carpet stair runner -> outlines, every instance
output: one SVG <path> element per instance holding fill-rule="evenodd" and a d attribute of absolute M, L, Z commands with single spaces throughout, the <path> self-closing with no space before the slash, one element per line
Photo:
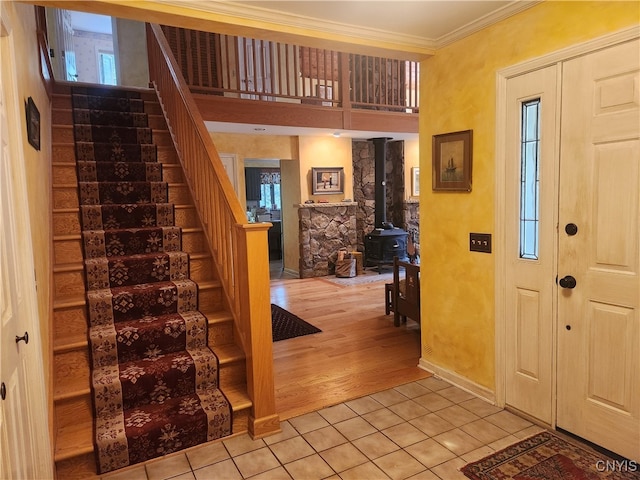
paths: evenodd
<path fill-rule="evenodd" d="M 100 474 L 232 434 L 232 414 L 228 400 L 219 388 L 219 367 L 217 357 L 207 345 L 207 319 L 198 309 L 198 285 L 189 278 L 189 255 L 181 250 L 181 230 L 174 226 L 174 206 L 168 202 L 168 184 L 162 181 L 162 165 L 156 160 L 156 150 L 142 100 L 137 92 L 87 87 L 74 87 L 72 92 L 74 128 L 87 292 L 92 389 L 95 421 L 95 448 L 97 468 Z"/>

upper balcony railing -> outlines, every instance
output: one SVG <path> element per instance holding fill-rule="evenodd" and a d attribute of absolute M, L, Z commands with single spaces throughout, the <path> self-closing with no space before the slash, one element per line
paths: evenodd
<path fill-rule="evenodd" d="M 344 53 L 262 40 L 163 26 L 162 28 L 189 87 L 193 93 L 217 95 L 243 99 L 320 105 L 321 106 L 413 113 L 418 113 L 419 97 L 419 64 L 416 62 Z"/>

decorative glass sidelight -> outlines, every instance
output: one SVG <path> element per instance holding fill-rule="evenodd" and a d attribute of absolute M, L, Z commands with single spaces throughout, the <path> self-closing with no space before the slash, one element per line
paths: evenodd
<path fill-rule="evenodd" d="M 522 125 L 520 144 L 521 151 L 520 198 L 520 219 L 519 223 L 520 237 L 519 253 L 520 258 L 538 260 L 539 250 L 539 198 L 540 142 L 540 114 L 541 102 L 539 98 L 524 102 L 521 107 Z"/>

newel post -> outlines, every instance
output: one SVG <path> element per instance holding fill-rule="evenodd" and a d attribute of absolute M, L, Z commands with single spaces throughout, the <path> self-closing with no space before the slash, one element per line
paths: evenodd
<path fill-rule="evenodd" d="M 273 225 L 269 223 L 246 223 L 236 225 L 237 252 L 247 252 L 235 256 L 237 300 L 240 313 L 239 325 L 245 346 L 247 375 L 247 390 L 253 404 L 248 427 L 250 435 L 254 438 L 260 438 L 280 431 L 280 420 L 275 408 L 275 401 L 270 293 L 270 284 L 268 250 L 268 229 Z"/>

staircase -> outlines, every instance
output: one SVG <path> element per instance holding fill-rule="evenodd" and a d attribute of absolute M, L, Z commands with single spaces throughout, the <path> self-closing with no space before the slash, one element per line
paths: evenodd
<path fill-rule="evenodd" d="M 97 475 L 93 433 L 93 407 L 90 366 L 89 324 L 86 285 L 103 292 L 106 286 L 125 288 L 135 280 L 123 279 L 119 267 L 103 258 L 88 259 L 88 266 L 90 272 L 88 279 L 83 262 L 83 250 L 91 251 L 96 239 L 83 246 L 82 224 L 79 191 L 86 193 L 87 185 L 78 188 L 77 163 L 74 135 L 71 84 L 58 84 L 53 101 L 53 190 L 54 310 L 53 314 L 55 458 L 58 479 L 90 478 Z M 142 99 L 158 161 L 163 167 L 147 166 L 146 172 L 152 183 L 161 180 L 168 183 L 168 203 L 173 205 L 175 231 L 167 224 L 167 252 L 144 253 L 132 250 L 123 253 L 134 253 L 136 260 L 127 267 L 134 277 L 156 275 L 156 280 L 166 281 L 165 275 L 173 275 L 174 283 L 194 281 L 197 287 L 190 284 L 187 289 L 197 288 L 198 308 L 188 308 L 191 327 L 206 324 L 208 344 L 219 361 L 218 372 L 207 383 L 216 383 L 219 374 L 219 386 L 224 395 L 215 395 L 217 401 L 226 397 L 231 404 L 234 434 L 247 431 L 252 404 L 246 392 L 246 371 L 245 356 L 235 337 L 233 319 L 226 306 L 220 283 L 216 278 L 211 255 L 177 159 L 176 151 L 154 92 L 140 89 L 133 92 Z M 140 353 L 131 351 L 121 359 L 134 369 Z M 216 361 L 204 348 L 204 370 L 212 370 Z M 129 385 L 116 387 L 129 390 L 128 397 L 140 396 L 140 392 Z M 121 243 L 126 247 L 141 243 L 139 239 L 131 236 Z M 164 272 L 164 263 L 184 266 L 170 273 Z M 172 317 L 162 328 L 184 324 Z M 94 167 L 80 163 L 80 169 L 92 171 Z M 191 339 L 200 349 L 204 340 Z M 143 274 L 140 269 L 143 264 L 150 268 Z M 172 449 L 160 450 L 160 454 L 169 453 Z M 153 270 L 154 261 L 161 272 Z M 108 285 L 112 279 L 120 285 Z M 190 446 L 188 439 L 181 447 Z M 179 325 L 178 330 L 190 329 Z M 136 462 L 147 458 L 136 458 Z"/>

